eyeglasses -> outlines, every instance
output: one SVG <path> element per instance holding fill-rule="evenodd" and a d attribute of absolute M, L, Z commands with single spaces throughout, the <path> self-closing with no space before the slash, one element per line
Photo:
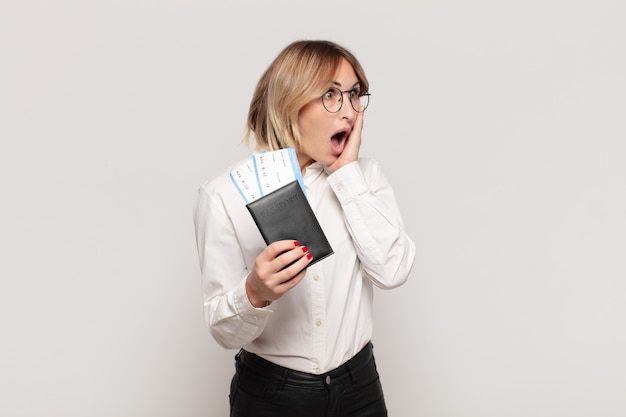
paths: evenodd
<path fill-rule="evenodd" d="M 343 103 L 343 95 L 347 92 L 352 107 L 357 112 L 364 112 L 368 105 L 370 93 L 365 93 L 361 94 L 358 90 L 355 89 L 343 91 L 333 87 L 328 90 L 322 97 L 322 102 L 325 109 L 331 113 L 336 113 L 341 110 Z M 360 110 L 362 106 L 364 110 Z"/>

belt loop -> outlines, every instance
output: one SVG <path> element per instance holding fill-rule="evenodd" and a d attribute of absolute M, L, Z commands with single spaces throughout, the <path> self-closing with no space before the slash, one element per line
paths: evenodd
<path fill-rule="evenodd" d="M 245 353 L 243 349 L 240 349 L 238 353 L 235 356 L 235 369 L 237 374 L 242 375 L 245 367 L 244 362 Z"/>
<path fill-rule="evenodd" d="M 356 385 L 357 381 L 352 368 L 352 365 L 348 362 L 347 364 L 346 362 L 346 367 L 350 376 L 350 378 L 352 385 Z"/>
<path fill-rule="evenodd" d="M 282 374 L 278 389 L 280 391 L 282 391 L 283 390 L 289 375 L 289 369 L 286 368 L 282 370 Z"/>

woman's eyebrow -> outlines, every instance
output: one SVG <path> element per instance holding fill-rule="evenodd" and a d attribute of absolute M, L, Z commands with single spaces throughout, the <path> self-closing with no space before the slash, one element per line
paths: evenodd
<path fill-rule="evenodd" d="M 337 81 L 333 81 L 333 85 L 340 87 L 343 85 L 341 83 Z M 354 88 L 360 85 L 360 81 L 356 81 L 352 86 L 352 88 Z"/>

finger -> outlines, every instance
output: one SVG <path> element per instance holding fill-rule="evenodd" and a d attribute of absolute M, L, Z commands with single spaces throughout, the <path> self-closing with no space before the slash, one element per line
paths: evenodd
<path fill-rule="evenodd" d="M 274 259 L 278 257 L 283 253 L 295 248 L 300 247 L 300 243 L 296 240 L 281 240 L 270 243 L 263 252 L 267 254 L 267 259 L 270 260 Z"/>
<path fill-rule="evenodd" d="M 354 124 L 353 124 L 351 133 L 350 138 L 354 135 L 360 135 L 362 131 L 363 125 L 364 112 L 362 110 L 361 112 L 357 112 Z M 363 106 L 361 106 L 361 109 L 363 109 Z"/>
<path fill-rule="evenodd" d="M 357 113 L 355 122 L 353 126 L 346 145 L 346 148 L 351 149 L 357 149 L 357 154 L 361 143 L 361 137 L 363 126 L 363 121 L 364 113 L 362 112 Z"/>
<path fill-rule="evenodd" d="M 273 301 L 281 297 L 288 291 L 300 283 L 306 274 L 306 268 L 313 258 L 312 254 L 303 251 L 299 248 L 294 248 L 291 252 L 292 256 L 294 251 L 297 255 L 295 261 L 277 273 L 271 274 L 271 278 L 265 283 L 272 282 L 270 286 L 265 288 L 267 292 L 265 298 L 265 299 Z M 291 258 L 290 256 L 282 255 L 281 258 Z M 298 253 L 299 251 L 303 253 Z"/>
<path fill-rule="evenodd" d="M 360 110 L 357 114 L 355 122 L 353 129 L 355 129 L 359 131 L 359 132 L 362 130 L 364 117 L 365 111 L 364 113 L 365 107 L 361 105 Z"/>
<path fill-rule="evenodd" d="M 278 271 L 285 269 L 289 265 L 295 262 L 299 259 L 304 256 L 308 253 L 308 246 L 299 246 L 287 251 L 282 253 L 275 259 L 273 263 L 273 267 Z"/>
<path fill-rule="evenodd" d="M 283 294 L 292 289 L 296 286 L 303 280 L 306 275 L 306 269 L 303 269 L 293 277 L 280 285 L 277 289 L 283 292 L 281 293 Z"/>
<path fill-rule="evenodd" d="M 279 279 L 280 285 L 292 280 L 300 273 L 306 270 L 307 266 L 312 262 L 313 256 L 311 253 L 307 252 L 306 253 L 298 254 L 296 259 L 291 258 L 286 256 L 283 257 L 293 259 L 290 263 L 284 265 L 283 269 L 277 273 L 277 278 Z"/>

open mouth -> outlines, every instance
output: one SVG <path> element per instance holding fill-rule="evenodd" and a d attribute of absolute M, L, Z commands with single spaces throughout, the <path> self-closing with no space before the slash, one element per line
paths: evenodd
<path fill-rule="evenodd" d="M 340 154 L 343 150 L 344 145 L 349 133 L 347 130 L 342 130 L 337 132 L 331 136 L 331 145 L 333 150 L 336 154 Z"/>

